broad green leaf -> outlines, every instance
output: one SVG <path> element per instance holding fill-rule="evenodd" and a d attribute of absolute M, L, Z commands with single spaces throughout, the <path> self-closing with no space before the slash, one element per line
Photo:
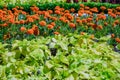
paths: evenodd
<path fill-rule="evenodd" d="M 73 76 L 74 75 L 71 75 L 64 80 L 75 80 Z"/>
<path fill-rule="evenodd" d="M 35 49 L 37 50 L 32 51 L 29 55 L 36 60 L 40 60 L 44 57 L 44 53 L 43 50 L 39 49 Z"/>
<path fill-rule="evenodd" d="M 66 57 L 62 55 L 60 55 L 60 61 L 65 64 L 69 65 L 69 61 L 68 61 L 67 57 Z"/>
<path fill-rule="evenodd" d="M 50 69 L 55 65 L 51 64 L 48 60 L 46 63 L 46 66 Z"/>
<path fill-rule="evenodd" d="M 56 44 L 60 45 L 60 47 L 64 50 L 68 50 L 68 49 L 67 45 L 61 42 L 60 42 Z"/>

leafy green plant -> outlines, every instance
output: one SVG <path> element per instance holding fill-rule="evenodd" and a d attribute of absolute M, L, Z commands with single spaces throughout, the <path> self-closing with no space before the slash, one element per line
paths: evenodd
<path fill-rule="evenodd" d="M 41 80 L 50 79 L 48 80 L 55 79 L 64 79 L 66 80 L 71 79 L 75 80 L 84 79 L 89 79 L 93 80 L 103 79 L 107 80 L 112 79 L 112 80 L 116 79 L 120 79 L 120 58 L 119 60 L 120 54 L 114 52 L 110 46 L 106 44 L 106 42 L 108 38 L 105 37 L 101 38 L 99 42 L 95 42 L 91 40 L 89 35 L 85 34 L 86 35 L 78 35 L 69 33 L 71 34 L 65 36 L 59 35 L 54 36 L 56 37 L 45 37 L 47 38 L 41 37 L 30 41 L 24 40 L 22 41 L 16 40 L 12 42 L 12 46 L 10 49 L 6 48 L 9 44 L 0 44 L 1 45 L 0 50 L 1 48 L 0 61 L 0 78 L 5 80 L 10 79 L 43 79 Z M 58 51 L 53 51 L 56 49 Z M 53 55 L 53 53 L 55 54 L 57 55 Z"/>

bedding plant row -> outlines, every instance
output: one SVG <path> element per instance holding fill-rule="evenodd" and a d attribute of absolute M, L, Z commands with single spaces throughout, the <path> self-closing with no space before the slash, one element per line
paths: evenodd
<path fill-rule="evenodd" d="M 7 4 L 23 4 L 30 3 L 28 4 L 37 3 L 48 3 L 53 2 L 51 3 L 62 2 L 66 2 L 66 0 L 0 0 L 0 4 L 2 5 Z"/>
<path fill-rule="evenodd" d="M 95 7 L 91 8 L 82 4 L 80 4 L 77 12 L 74 8 L 69 9 L 65 9 L 59 6 L 57 6 L 53 9 L 55 10 L 42 10 L 37 6 L 35 5 L 31 6 L 29 12 L 25 11 L 24 12 L 24 8 L 20 6 L 17 6 L 9 10 L 7 6 L 4 6 L 4 8 L 0 10 L 0 41 L 5 42 L 11 42 L 11 40 L 15 40 L 17 39 L 21 40 L 25 38 L 28 39 L 32 39 L 37 37 L 41 35 L 42 36 L 48 36 L 57 35 L 59 34 L 66 35 L 69 33 L 73 33 L 82 34 L 87 33 L 91 34 L 92 38 L 94 38 L 94 36 L 97 38 L 108 35 L 111 35 L 111 40 L 110 38 L 109 43 L 114 44 L 120 43 L 120 7 L 112 8 L 108 9 L 104 6 L 101 6 L 99 10 L 97 7 Z M 104 12 L 107 11 L 107 13 Z"/>
<path fill-rule="evenodd" d="M 111 47 L 107 44 L 106 45 L 106 40 L 109 38 L 103 37 L 99 39 L 101 40 L 97 43 L 90 39 L 91 37 L 86 34 L 82 35 L 78 35 L 71 33 L 65 36 L 61 35 L 56 35 L 53 37 L 49 36 L 45 38 L 46 37 L 40 37 L 40 38 L 29 41 L 25 39 L 22 41 L 18 40 L 14 40 L 11 45 L 9 44 L 1 44 L 0 42 L 0 79 L 3 80 L 82 80 L 120 80 L 120 54 L 113 51 Z"/>

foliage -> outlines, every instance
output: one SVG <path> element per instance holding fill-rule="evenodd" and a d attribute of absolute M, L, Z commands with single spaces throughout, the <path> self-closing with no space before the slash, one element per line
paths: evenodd
<path fill-rule="evenodd" d="M 81 3 L 81 2 L 77 4 L 75 3 L 66 3 L 54 2 L 56 3 L 52 2 L 51 4 L 51 1 L 47 3 L 43 4 L 44 3 L 39 3 L 42 1 L 38 2 L 34 1 L 36 0 L 31 0 L 29 4 L 29 2 L 24 3 L 20 3 L 18 2 L 14 4 L 10 3 L 6 4 L 5 2 L 3 5 L 1 1 L 0 8 L 3 8 L 4 5 L 7 5 L 9 9 L 11 9 L 15 6 L 20 6 L 24 7 L 24 8 L 26 11 L 29 10 L 30 7 L 28 6 L 35 5 L 40 6 L 38 7 L 43 10 L 50 9 L 52 10 L 56 7 L 54 6 L 59 6 L 64 8 L 67 9 L 75 8 L 75 10 L 78 10 L 79 6 Z M 100 6 L 105 6 L 107 8 L 115 8 L 119 6 L 120 6 L 119 4 L 115 4 L 105 3 L 99 3 L 91 2 L 83 3 L 82 1 L 82 5 L 83 4 L 86 6 L 88 6 L 92 8 L 93 7 L 97 7 L 99 10 Z M 41 0 L 43 1 L 45 0 Z"/>
<path fill-rule="evenodd" d="M 22 79 L 28 80 L 35 79 L 47 80 L 46 79 L 50 80 L 55 79 L 70 80 L 68 79 L 77 80 L 83 79 L 100 80 L 113 80 L 120 79 L 120 54 L 116 53 L 117 52 L 112 51 L 111 47 L 106 44 L 106 42 L 107 38 L 101 38 L 99 42 L 97 43 L 90 39 L 90 36 L 86 35 L 87 34 L 83 35 L 70 34 L 65 36 L 60 35 L 56 35 L 54 38 L 48 37 L 47 38 L 41 37 L 40 38 L 29 41 L 28 42 L 25 38 L 23 41 L 16 40 L 12 42 L 11 48 L 6 46 L 10 46 L 10 44 L 0 44 L 0 72 L 0 78 L 3 80 L 9 80 L 13 79 L 17 80 Z M 56 49 L 57 51 L 54 50 Z"/>

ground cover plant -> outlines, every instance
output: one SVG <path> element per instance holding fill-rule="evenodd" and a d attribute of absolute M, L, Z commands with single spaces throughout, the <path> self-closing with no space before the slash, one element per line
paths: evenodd
<path fill-rule="evenodd" d="M 66 0 L 0 0 L 1 4 L 0 2 L 1 5 L 8 4 L 23 4 L 30 3 L 28 4 L 39 3 L 43 3 L 41 4 L 45 3 L 49 3 L 53 2 L 51 3 L 62 2 L 66 2 Z"/>
<path fill-rule="evenodd" d="M 91 40 L 91 36 L 86 34 L 84 35 L 80 35 L 72 34 L 72 33 L 65 36 L 61 35 L 57 35 L 54 37 L 45 37 L 47 38 L 41 37 L 37 39 L 38 40 L 34 39 L 28 42 L 25 38 L 23 41 L 17 40 L 13 41 L 11 45 L 9 44 L 1 44 L 0 42 L 0 79 L 3 80 L 55 80 L 53 79 L 62 80 L 71 80 L 69 79 L 75 80 L 79 80 L 84 79 L 89 80 L 87 79 L 94 80 L 119 80 L 120 78 L 120 54 L 113 51 L 111 47 L 107 44 L 106 43 L 107 38 L 106 37 L 102 37 L 98 43 Z M 12 47 L 7 47 L 10 46 Z"/>

